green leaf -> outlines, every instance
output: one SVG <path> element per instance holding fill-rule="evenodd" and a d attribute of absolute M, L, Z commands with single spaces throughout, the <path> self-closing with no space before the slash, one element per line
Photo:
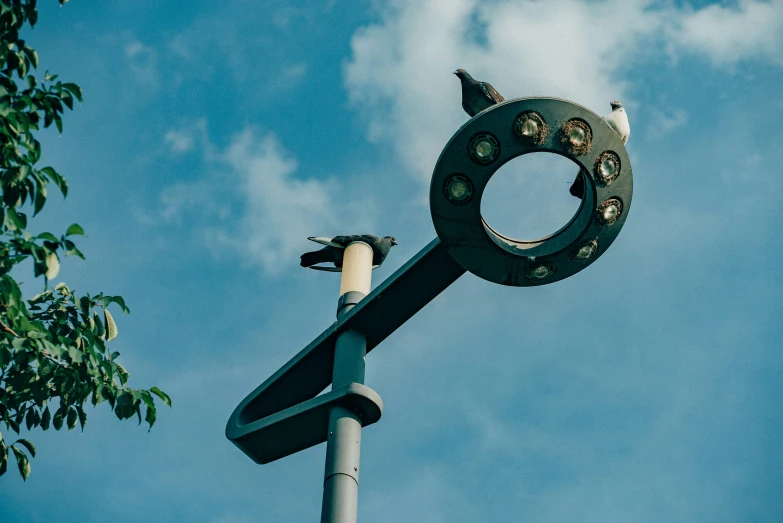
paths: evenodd
<path fill-rule="evenodd" d="M 62 86 L 69 91 L 76 97 L 79 102 L 83 102 L 83 93 L 81 87 L 74 83 L 63 83 Z"/>
<path fill-rule="evenodd" d="M 27 413 L 25 419 L 26 426 L 28 431 L 31 430 L 35 423 L 35 408 L 31 408 L 26 411 L 28 412 Z"/>
<path fill-rule="evenodd" d="M 79 298 L 79 307 L 82 314 L 85 318 L 89 318 L 89 313 L 91 304 L 89 297 L 85 296 Z"/>
<path fill-rule="evenodd" d="M 24 446 L 33 458 L 36 454 L 36 448 L 33 443 L 28 440 L 24 439 L 18 439 L 14 444 L 18 443 Z"/>
<path fill-rule="evenodd" d="M 81 406 L 77 406 L 77 410 L 79 421 L 82 431 L 83 432 L 85 426 L 87 421 L 87 415 L 86 413 Z"/>
<path fill-rule="evenodd" d="M 72 406 L 68 409 L 67 422 L 68 430 L 71 431 L 75 427 L 78 420 L 78 414 L 75 408 Z"/>
<path fill-rule="evenodd" d="M 171 400 L 168 395 L 161 390 L 157 387 L 151 387 L 153 388 L 149 389 L 152 393 L 159 397 L 167 406 L 171 407 Z"/>
<path fill-rule="evenodd" d="M 58 239 L 52 234 L 48 232 L 44 232 L 44 233 L 39 234 L 38 233 L 37 238 L 51 241 L 52 242 L 58 242 Z"/>
<path fill-rule="evenodd" d="M 146 411 L 145 417 L 145 421 L 148 422 L 150 431 L 156 420 L 156 410 L 154 406 L 147 406 Z"/>
<path fill-rule="evenodd" d="M 47 279 L 53 279 L 59 274 L 60 268 L 60 264 L 59 259 L 56 252 L 49 252 L 46 257 L 45 261 L 47 269 L 45 275 Z"/>
<path fill-rule="evenodd" d="M 68 189 L 68 184 L 64 177 L 63 177 L 53 168 L 49 166 L 40 170 L 44 175 L 57 185 L 64 197 L 67 197 Z M 45 127 L 48 127 L 49 123 L 48 125 L 45 118 Z M 47 118 L 49 117 L 49 113 L 47 113 Z"/>
<path fill-rule="evenodd" d="M 113 302 L 118 304 L 122 308 L 123 314 L 129 314 L 130 312 L 129 308 L 126 305 L 124 299 L 120 296 L 105 296 L 103 299 L 104 305 L 107 306 Z"/>
<path fill-rule="evenodd" d="M 31 471 L 31 468 L 27 457 L 24 452 L 20 450 L 13 446 L 11 446 L 16 459 L 20 474 L 25 482 Z"/>
<path fill-rule="evenodd" d="M 118 330 L 115 322 L 112 316 L 108 310 L 104 306 L 104 316 L 106 328 L 105 338 L 108 342 L 116 338 L 118 334 Z"/>
<path fill-rule="evenodd" d="M 104 337 L 105 331 L 104 326 L 96 310 L 93 311 L 94 330 L 95 334 L 100 337 Z"/>
<path fill-rule="evenodd" d="M 61 93 L 61 98 L 64 104 L 71 110 L 73 110 L 73 96 L 67 91 L 65 91 Z"/>
<path fill-rule="evenodd" d="M 75 347 L 68 347 L 68 353 L 72 361 L 76 363 L 82 363 L 84 360 L 84 354 Z"/>
<path fill-rule="evenodd" d="M 27 223 L 26 215 L 22 213 L 18 213 L 13 207 L 9 207 L 6 211 L 6 219 L 5 221 L 6 227 L 13 231 L 19 229 L 26 229 Z"/>
<path fill-rule="evenodd" d="M 33 68 L 37 68 L 39 63 L 39 58 L 37 52 L 33 49 L 27 46 L 25 46 L 23 50 L 25 54 L 32 64 Z"/>
<path fill-rule="evenodd" d="M 125 367 L 120 364 L 117 364 L 117 374 L 119 378 L 122 385 L 125 386 L 129 378 L 129 374 Z"/>
<path fill-rule="evenodd" d="M 45 204 L 47 197 L 47 193 L 45 185 L 38 185 L 36 193 L 35 192 L 34 216 L 38 214 L 43 208 Z"/>
<path fill-rule="evenodd" d="M 0 447 L 0 476 L 4 475 L 7 470 L 8 451 L 6 447 Z"/>
<path fill-rule="evenodd" d="M 58 431 L 62 428 L 64 419 L 63 407 L 61 406 L 55 413 L 53 420 L 53 427 Z"/>
<path fill-rule="evenodd" d="M 74 243 L 67 239 L 63 242 L 66 250 L 66 255 L 75 255 L 83 259 L 85 259 L 84 255 L 76 247 Z"/>
<path fill-rule="evenodd" d="M 48 405 L 44 410 L 42 417 L 41 423 L 41 427 L 44 431 L 48 430 L 51 420 L 51 414 L 49 410 Z"/>
<path fill-rule="evenodd" d="M 74 223 L 69 226 L 64 236 L 79 235 L 84 236 L 84 231 L 82 227 L 78 224 Z"/>

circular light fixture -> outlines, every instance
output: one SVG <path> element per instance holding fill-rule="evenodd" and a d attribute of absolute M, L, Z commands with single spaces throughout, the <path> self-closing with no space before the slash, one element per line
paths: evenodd
<path fill-rule="evenodd" d="M 606 186 L 619 176 L 621 169 L 621 162 L 619 156 L 615 153 L 611 151 L 604 151 L 596 160 L 594 167 L 594 172 L 596 179 L 602 186 Z"/>
<path fill-rule="evenodd" d="M 617 198 L 609 198 L 600 205 L 598 209 L 598 218 L 604 225 L 609 226 L 613 225 L 619 218 L 622 212 L 623 206 L 622 202 Z"/>
<path fill-rule="evenodd" d="M 562 127 L 560 133 L 560 140 L 568 149 L 571 154 L 578 155 L 583 155 L 589 153 L 592 145 L 592 132 L 590 127 L 584 120 L 575 118 L 567 121 Z"/>
<path fill-rule="evenodd" d="M 622 229 L 632 203 L 633 171 L 626 149 L 618 135 L 595 113 L 577 104 L 562 99 L 534 97 L 508 100 L 487 109 L 465 123 L 444 147 L 435 166 L 430 187 L 430 208 L 435 230 L 446 251 L 463 268 L 486 280 L 509 286 L 530 286 L 547 285 L 567 278 L 585 269 L 607 251 Z M 533 240 L 524 240 L 506 236 L 495 230 L 482 216 L 479 203 L 492 177 L 502 166 L 520 156 L 539 152 L 556 153 L 577 164 L 585 189 L 581 206 L 569 223 L 548 236 Z M 620 176 L 608 188 L 613 176 Z"/>
<path fill-rule="evenodd" d="M 469 143 L 468 149 L 471 159 L 475 162 L 483 165 L 491 163 L 498 157 L 499 151 L 499 142 L 493 135 L 486 133 L 481 133 L 474 136 Z"/>
<path fill-rule="evenodd" d="M 533 145 L 539 145 L 543 144 L 548 134 L 548 127 L 542 116 L 538 113 L 533 111 L 529 111 L 519 114 L 513 123 L 513 131 L 518 139 L 522 142 Z"/>
<path fill-rule="evenodd" d="M 571 259 L 578 262 L 586 262 L 594 256 L 598 249 L 598 241 L 595 239 L 591 239 L 578 244 L 571 254 Z"/>
<path fill-rule="evenodd" d="M 469 202 L 472 198 L 474 190 L 473 184 L 469 178 L 460 174 L 455 174 L 446 179 L 443 186 L 444 192 L 448 200 L 452 203 L 458 205 L 463 205 Z"/>
<path fill-rule="evenodd" d="M 529 279 L 536 280 L 544 280 L 548 278 L 554 274 L 557 268 L 552 264 L 538 264 L 533 266 L 527 271 L 526 275 Z"/>

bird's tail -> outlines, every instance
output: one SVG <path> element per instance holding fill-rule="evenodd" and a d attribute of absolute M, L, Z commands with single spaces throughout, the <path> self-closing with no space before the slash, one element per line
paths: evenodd
<path fill-rule="evenodd" d="M 313 252 L 307 252 L 301 255 L 300 265 L 303 267 L 309 267 L 316 264 L 321 262 L 321 256 L 319 256 L 319 251 L 315 251 Z"/>

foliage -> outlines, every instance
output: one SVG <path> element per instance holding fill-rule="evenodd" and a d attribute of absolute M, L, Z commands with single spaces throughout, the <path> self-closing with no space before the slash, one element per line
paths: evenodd
<path fill-rule="evenodd" d="M 33 27 L 37 20 L 36 0 L 0 0 L 0 173 L 0 362 L 0 426 L 19 434 L 21 427 L 59 430 L 65 426 L 70 430 L 79 425 L 83 431 L 87 418 L 85 401 L 95 405 L 107 401 L 119 419 L 137 417 L 140 425 L 144 406 L 144 420 L 152 427 L 157 416 L 153 394 L 170 406 L 170 398 L 159 389 L 139 390 L 126 387 L 129 373 L 117 360 L 119 352 L 109 352 L 106 344 L 118 335 L 117 326 L 108 308 L 113 303 L 124 313 L 129 312 L 122 297 L 99 294 L 78 296 L 63 282 L 49 289 L 49 282 L 59 274 L 61 255 L 84 258 L 72 239 L 85 233 L 78 224 L 73 224 L 59 237 L 47 232 L 33 236 L 27 231 L 29 211 L 34 216 L 42 210 L 46 202 L 48 184 L 53 183 L 65 197 L 68 191 L 67 180 L 51 167 L 38 168 L 42 146 L 32 133 L 54 125 L 60 133 L 63 129 L 62 116 L 65 108 L 73 109 L 74 100 L 82 102 L 82 90 L 77 84 L 58 81 L 57 75 L 46 73 L 41 82 L 33 73 L 39 66 L 37 52 L 19 37 L 25 23 Z M 37 449 L 28 439 L 19 439 L 8 445 L 0 430 L 0 476 L 5 473 L 12 455 L 24 480 L 31 474 L 28 454 L 34 458 Z M 31 260 L 34 276 L 43 276 L 44 291 L 31 299 L 24 300 L 19 284 L 10 273 L 13 267 Z"/>

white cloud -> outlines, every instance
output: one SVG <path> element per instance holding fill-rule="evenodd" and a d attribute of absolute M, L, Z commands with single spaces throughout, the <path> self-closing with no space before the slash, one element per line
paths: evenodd
<path fill-rule="evenodd" d="M 206 219 L 206 223 L 195 224 L 202 238 L 217 256 L 227 249 L 238 256 L 249 265 L 258 265 L 268 275 L 279 274 L 309 246 L 306 240 L 307 236 L 335 234 L 349 224 L 354 228 L 371 228 L 373 202 L 352 198 L 335 179 L 322 180 L 297 177 L 298 163 L 286 150 L 278 138 L 271 132 L 264 133 L 253 127 L 247 127 L 233 137 L 225 149 L 221 150 L 209 141 L 206 131 L 206 123 L 202 120 L 189 131 L 168 131 L 167 136 L 176 148 L 178 139 L 192 147 L 198 133 L 202 139 L 201 150 L 210 172 L 193 181 L 167 187 L 160 194 L 160 216 L 167 223 L 183 223 L 185 215 L 195 220 Z"/>
<path fill-rule="evenodd" d="M 281 78 L 287 82 L 298 82 L 303 79 L 306 74 L 308 70 L 308 64 L 304 62 L 285 67 L 281 74 Z"/>
<path fill-rule="evenodd" d="M 169 129 L 164 136 L 164 142 L 168 146 L 170 151 L 175 154 L 183 154 L 192 151 L 197 145 L 202 150 L 207 157 L 211 158 L 216 154 L 214 146 L 210 143 L 207 131 L 207 122 L 203 117 L 194 121 L 189 122 L 177 128 Z"/>
<path fill-rule="evenodd" d="M 253 128 L 248 128 L 234 137 L 223 158 L 225 162 L 241 180 L 242 190 L 245 195 L 245 211 L 241 221 L 241 234 L 228 241 L 229 245 L 243 244 L 241 248 L 255 260 L 269 273 L 278 273 L 285 262 L 298 256 L 303 239 L 314 234 L 315 230 L 334 230 L 339 224 L 337 213 L 336 183 L 311 179 L 301 180 L 294 177 L 298 164 L 285 150 L 277 137 L 270 133 L 260 137 Z"/>
<path fill-rule="evenodd" d="M 777 0 L 766 2 L 750 0 L 740 0 L 736 6 L 711 5 L 699 10 L 685 14 L 673 33 L 674 37 L 683 49 L 703 53 L 716 65 L 732 65 L 741 60 L 757 58 L 767 59 L 778 65 L 783 65 L 783 1 Z"/>
<path fill-rule="evenodd" d="M 164 140 L 172 152 L 178 154 L 190 151 L 194 145 L 194 141 L 191 135 L 175 130 L 169 130 L 164 137 Z"/>
<path fill-rule="evenodd" d="M 382 23 L 356 32 L 352 41 L 352 59 L 345 69 L 345 78 L 352 100 L 369 111 L 371 139 L 391 140 L 402 159 L 412 167 L 423 182 L 428 180 L 442 145 L 466 118 L 459 105 L 460 93 L 459 82 L 449 73 L 462 66 L 478 78 L 489 80 L 507 98 L 538 94 L 544 94 L 566 98 L 600 110 L 612 99 L 623 98 L 625 84 L 613 80 L 612 73 L 621 67 L 633 50 L 636 35 L 642 35 L 654 29 L 658 21 L 646 13 L 642 4 L 617 0 L 590 5 L 578 0 L 557 0 L 546 3 L 546 9 L 538 2 L 494 2 L 490 5 L 472 0 L 460 0 L 453 2 L 438 1 L 426 2 L 400 1 L 386 14 Z M 477 25 L 484 38 L 471 38 Z M 628 21 L 622 24 L 610 23 L 619 19 Z"/>
<path fill-rule="evenodd" d="M 402 161 L 412 169 L 419 180 L 426 183 L 443 144 L 466 119 L 459 106 L 460 94 L 459 82 L 448 73 L 463 66 L 477 78 L 489 80 L 507 99 L 521 96 L 546 95 L 567 98 L 600 112 L 609 110 L 608 101 L 619 97 L 633 110 L 633 100 L 628 100 L 628 84 L 621 73 L 651 49 L 661 49 L 660 54 L 702 52 L 717 64 L 760 56 L 780 63 L 782 3 L 743 1 L 736 9 L 713 6 L 700 10 L 659 7 L 647 0 L 607 0 L 592 3 L 581 0 L 521 1 L 435 0 L 429 1 L 399 0 L 386 10 L 380 23 L 358 30 L 351 41 L 352 57 L 345 69 L 345 80 L 352 102 L 366 114 L 370 140 L 391 142 Z M 680 126 L 684 114 L 663 123 Z"/>
<path fill-rule="evenodd" d="M 157 52 L 151 47 L 144 44 L 128 34 L 125 37 L 124 53 L 127 65 L 134 78 L 141 86 L 154 91 L 158 89 L 158 78 L 157 67 L 158 61 Z"/>
<path fill-rule="evenodd" d="M 669 133 L 676 129 L 687 125 L 689 118 L 688 112 L 680 108 L 672 108 L 665 111 L 654 109 L 649 110 L 651 114 L 650 123 L 648 130 L 648 137 L 654 139 Z"/>

